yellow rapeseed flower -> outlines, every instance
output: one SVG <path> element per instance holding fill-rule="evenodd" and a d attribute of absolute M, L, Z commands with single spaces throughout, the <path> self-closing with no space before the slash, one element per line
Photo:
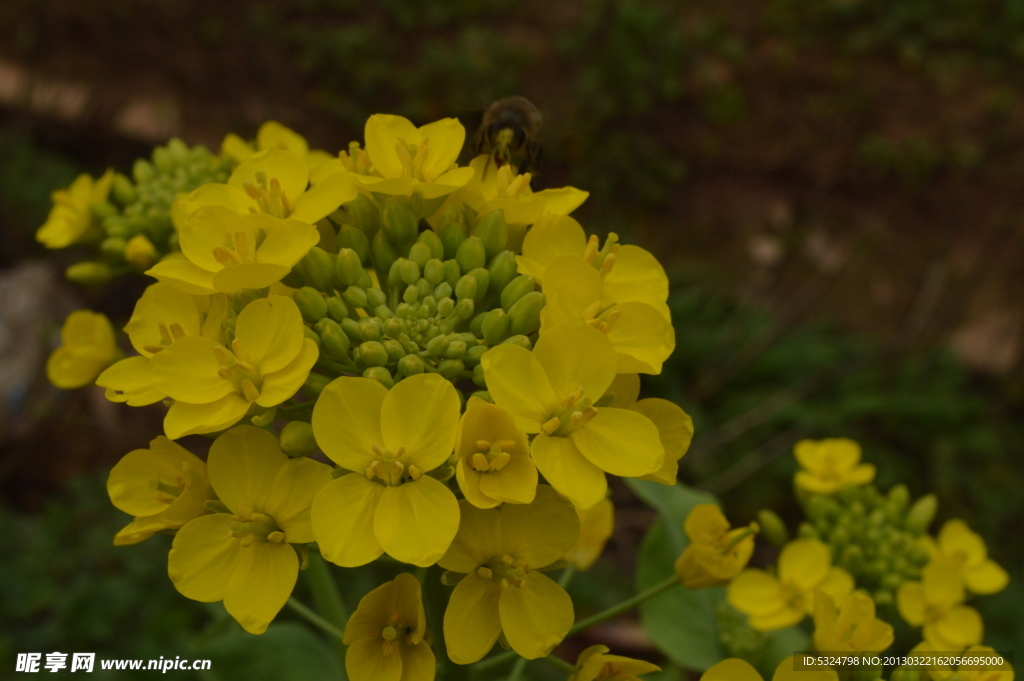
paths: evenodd
<path fill-rule="evenodd" d="M 226 609 L 246 631 L 255 634 L 263 633 L 290 596 L 299 572 L 299 559 L 291 544 L 307 544 L 314 540 L 310 518 L 310 506 L 315 495 L 330 479 L 330 468 L 307 457 L 291 459 L 281 452 L 276 438 L 265 430 L 252 426 L 239 426 L 218 437 L 211 447 L 208 462 L 209 479 L 218 497 L 231 512 L 205 515 L 188 522 L 177 532 L 168 559 L 168 573 L 177 590 L 188 598 L 202 602 L 223 601 Z"/>
<path fill-rule="evenodd" d="M 136 518 L 114 536 L 114 545 L 136 544 L 159 532 L 178 529 L 189 521 L 207 512 L 204 506 L 206 500 L 212 498 L 206 464 L 187 450 L 162 435 L 150 442 L 150 448 L 134 450 L 123 457 L 111 470 L 107 483 L 107 491 L 114 506 Z"/>
<path fill-rule="evenodd" d="M 366 594 L 346 624 L 343 641 L 347 646 L 345 661 L 348 677 L 353 681 L 432 681 L 435 676 L 436 664 L 435 657 L 425 637 L 427 630 L 420 583 L 413 575 L 402 573 L 393 580 L 385 583 Z"/>
<path fill-rule="evenodd" d="M 595 563 L 602 553 L 607 542 L 614 532 L 614 505 L 610 499 L 606 498 L 587 509 L 576 508 L 580 523 L 580 534 L 576 542 L 566 555 L 565 560 L 576 569 L 582 571 L 588 570 Z"/>
<path fill-rule="evenodd" d="M 94 223 L 91 206 L 106 201 L 113 183 L 114 175 L 113 170 L 107 170 L 97 181 L 87 174 L 79 175 L 69 188 L 52 192 L 53 206 L 46 221 L 36 233 L 36 239 L 50 249 L 63 248 L 94 234 L 99 237 L 99 231 Z"/>
<path fill-rule="evenodd" d="M 231 426 L 252 410 L 257 413 L 281 403 L 296 393 L 305 380 L 319 353 L 315 343 L 304 336 L 301 313 L 291 299 L 279 295 L 250 302 L 238 315 L 231 350 L 206 336 L 183 336 L 150 358 L 150 377 L 153 387 L 175 400 L 164 420 L 165 433 L 174 440 L 188 434 L 216 432 Z"/>
<path fill-rule="evenodd" d="M 700 681 L 763 681 L 763 677 L 758 673 L 754 667 L 744 660 L 737 658 L 728 658 L 711 667 L 701 676 Z M 803 669 L 799 670 L 795 668 L 796 655 L 783 660 L 777 667 L 772 677 L 772 681 L 838 681 L 839 677 L 836 671 L 831 668 Z"/>
<path fill-rule="evenodd" d="M 481 508 L 492 508 L 502 503 L 528 503 L 533 500 L 538 480 L 536 467 L 529 455 L 529 442 L 510 414 L 503 408 L 471 396 L 459 424 L 455 451 L 457 455 L 456 475 L 459 486 L 466 498 L 474 505 Z"/>
<path fill-rule="evenodd" d="M 662 467 L 657 471 L 640 478 L 669 485 L 676 484 L 678 477 L 678 462 L 689 449 L 694 432 L 692 419 L 682 408 L 670 401 L 659 398 L 647 398 L 638 401 L 640 383 L 638 374 L 618 374 L 606 394 L 611 396 L 612 401 L 609 406 L 637 411 L 651 420 L 657 426 L 662 444 L 665 449 L 665 456 Z"/>
<path fill-rule="evenodd" d="M 580 653 L 577 659 L 575 671 L 570 674 L 568 681 L 639 681 L 639 676 L 649 673 L 661 671 L 661 668 L 649 662 L 610 654 L 610 649 L 603 645 L 595 645 L 587 648 Z"/>
<path fill-rule="evenodd" d="M 854 587 L 853 578 L 842 568 L 831 565 L 831 555 L 828 545 L 814 539 L 796 539 L 782 549 L 778 561 L 778 577 L 760 569 L 748 568 L 738 575 L 729 586 L 727 596 L 729 604 L 750 616 L 750 625 L 760 631 L 769 631 L 793 626 L 813 612 L 815 592 L 820 589 L 832 597 L 835 602 L 842 602 Z"/>
<path fill-rule="evenodd" d="M 148 287 L 137 302 L 131 318 L 125 328 L 133 347 L 141 354 L 118 361 L 108 368 L 96 379 L 96 384 L 105 388 L 107 400 L 124 402 L 131 406 L 142 406 L 154 403 L 166 398 L 165 394 L 154 387 L 150 379 L 150 358 L 172 344 L 175 339 L 190 336 L 203 336 L 223 345 L 224 339 L 222 324 L 228 310 L 228 300 L 225 294 L 210 296 L 191 296 L 167 284 L 159 282 Z"/>
<path fill-rule="evenodd" d="M 324 488 L 313 504 L 313 524 L 323 557 L 339 565 L 350 568 L 369 563 L 385 552 L 398 560 L 424 567 L 433 564 L 446 552 L 459 527 L 459 505 L 451 489 L 426 473 L 444 464 L 453 451 L 461 404 L 454 386 L 439 375 L 426 373 L 410 377 L 396 384 L 390 391 L 375 380 L 355 377 L 339 377 L 324 389 L 313 410 L 312 424 L 316 440 L 326 455 L 343 468 L 354 472 L 338 478 Z"/>
<path fill-rule="evenodd" d="M 444 632 L 449 658 L 458 664 L 468 664 L 483 659 L 503 633 L 510 647 L 523 657 L 533 660 L 546 655 L 565 637 L 573 623 L 574 613 L 571 598 L 559 585 L 539 571 L 560 560 L 577 539 L 580 524 L 572 505 L 546 485 L 540 485 L 532 504 L 506 504 L 496 509 L 479 509 L 464 500 L 460 501 L 461 519 L 456 537 L 438 564 L 447 570 L 464 575 L 453 591 L 444 618 Z"/>
<path fill-rule="evenodd" d="M 313 184 L 317 184 L 316 177 L 321 167 L 333 159 L 332 155 L 322 150 L 311 150 L 307 141 L 303 136 L 274 120 L 268 120 L 261 125 L 257 133 L 255 148 L 233 132 L 226 135 L 221 145 L 221 155 L 229 157 L 238 163 L 242 163 L 259 151 L 273 148 L 289 152 L 305 160 Z"/>
<path fill-rule="evenodd" d="M 489 392 L 496 403 L 509 411 L 524 431 L 537 434 L 531 445 L 531 453 L 538 469 L 552 486 L 582 508 L 590 507 L 605 497 L 607 486 L 605 472 L 625 477 L 637 477 L 653 473 L 662 467 L 665 453 L 657 428 L 650 419 L 636 411 L 611 407 L 596 408 L 593 403 L 603 396 L 614 379 L 617 362 L 614 349 L 606 335 L 589 326 L 562 325 L 543 334 L 531 352 L 518 345 L 502 344 L 486 352 L 481 359 Z"/>
<path fill-rule="evenodd" d="M 466 185 L 474 175 L 473 169 L 468 167 L 459 168 L 455 165 L 465 139 L 465 129 L 456 118 L 447 118 L 417 128 L 405 117 L 377 113 L 369 118 L 365 126 L 366 153 L 372 165 L 373 173 L 354 173 L 350 175 L 364 190 L 382 194 L 408 196 L 415 192 L 421 194 L 424 199 L 437 199 Z"/>
<path fill-rule="evenodd" d="M 892 626 L 875 617 L 875 603 L 869 595 L 861 591 L 854 591 L 844 599 L 838 609 L 834 599 L 823 591 L 818 591 L 815 598 L 814 613 L 814 644 L 817 650 L 827 652 L 846 652 L 877 653 L 885 650 L 892 644 L 894 636 Z"/>
<path fill-rule="evenodd" d="M 125 260 L 141 270 L 145 270 L 151 267 L 157 260 L 159 254 L 156 248 L 150 240 L 144 235 L 138 234 L 130 239 L 126 242 L 124 253 Z"/>
<path fill-rule="evenodd" d="M 954 558 L 939 558 L 932 561 L 923 569 L 921 581 L 906 581 L 900 586 L 896 596 L 898 610 L 905 621 L 912 626 L 923 626 L 923 638 L 933 649 L 941 651 L 960 651 L 981 642 L 983 634 L 983 623 L 980 615 L 973 607 L 963 605 L 965 593 L 959 565 Z"/>
<path fill-rule="evenodd" d="M 105 315 L 87 310 L 78 310 L 73 312 L 66 318 L 61 330 L 62 345 L 52 352 L 46 364 L 47 376 L 52 384 L 63 389 L 73 389 L 90 384 L 109 366 L 116 361 L 120 353 L 115 342 L 114 330 L 109 320 Z"/>
<path fill-rule="evenodd" d="M 601 291 L 602 306 L 634 301 L 648 304 L 658 310 L 666 320 L 672 319 L 667 304 L 668 280 L 663 267 L 651 253 L 637 246 L 617 244 L 618 237 L 613 233 L 609 235 L 603 248 L 599 248 L 599 237 L 592 235 L 588 241 L 583 229 L 577 221 L 567 216 L 548 216 L 541 219 L 530 229 L 523 243 L 522 255 L 516 257 L 520 274 L 530 274 L 543 283 L 552 264 L 566 256 L 581 257 L 602 274 L 603 283 Z"/>
<path fill-rule="evenodd" d="M 702 504 L 694 507 L 688 515 L 683 528 L 691 541 L 676 561 L 675 569 L 683 585 L 690 589 L 696 589 L 728 584 L 747 565 L 753 552 L 755 535 L 758 530 L 756 522 L 747 527 L 730 529 L 730 524 L 716 504 Z"/>
<path fill-rule="evenodd" d="M 977 594 L 993 594 L 1002 590 L 1008 585 L 1009 577 L 1005 570 L 987 556 L 987 548 L 984 541 L 978 534 L 974 533 L 964 521 L 957 519 L 951 519 L 945 523 L 938 534 L 937 541 L 926 535 L 919 540 L 932 558 L 951 558 L 959 569 L 967 590 Z"/>
<path fill-rule="evenodd" d="M 859 444 L 852 440 L 844 438 L 830 438 L 818 441 L 804 439 L 795 445 L 794 454 L 803 469 L 795 474 L 795 483 L 798 488 L 807 492 L 823 494 L 832 494 L 848 486 L 857 486 L 866 484 L 872 481 L 875 475 L 875 466 L 871 464 L 860 464 L 861 450 Z"/>

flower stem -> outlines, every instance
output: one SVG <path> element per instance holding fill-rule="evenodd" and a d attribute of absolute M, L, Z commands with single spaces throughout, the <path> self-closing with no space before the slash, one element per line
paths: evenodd
<path fill-rule="evenodd" d="M 559 578 L 558 584 L 562 589 L 566 589 L 572 580 L 576 572 L 576 569 L 572 564 L 563 569 L 562 573 Z"/>
<path fill-rule="evenodd" d="M 349 614 L 343 602 L 335 580 L 325 559 L 318 553 L 311 553 L 309 557 L 309 565 L 303 573 L 312 594 L 315 605 L 320 614 L 337 630 L 342 632 L 342 638 Z M 335 647 L 343 662 L 347 646 L 343 644 L 341 638 L 336 637 Z"/>
<path fill-rule="evenodd" d="M 516 662 L 506 679 L 506 681 L 519 681 L 519 680 L 528 662 L 528 659 L 520 657 Z"/>
<path fill-rule="evenodd" d="M 567 636 L 571 636 L 590 627 L 608 620 L 630 610 L 639 604 L 665 591 L 679 583 L 678 575 L 673 574 L 672 576 L 660 583 L 640 593 L 635 596 L 590 617 L 579 621 L 571 628 Z"/>
<path fill-rule="evenodd" d="M 293 597 L 289 597 L 287 603 L 294 611 L 309 622 L 323 631 L 341 641 L 345 632 L 335 626 L 302 603 Z"/>
<path fill-rule="evenodd" d="M 547 655 L 546 657 L 542 658 L 544 661 L 562 670 L 570 673 L 575 671 L 575 666 L 553 655 Z"/>

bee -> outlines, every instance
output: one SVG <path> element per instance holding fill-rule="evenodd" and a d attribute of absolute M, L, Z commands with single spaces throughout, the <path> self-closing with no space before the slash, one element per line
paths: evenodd
<path fill-rule="evenodd" d="M 477 133 L 476 144 L 476 155 L 489 154 L 499 168 L 506 163 L 518 162 L 517 171 L 521 174 L 528 170 L 535 171 L 542 155 L 542 147 L 535 139 L 542 123 L 542 116 L 533 103 L 521 96 L 512 96 L 495 101 L 486 110 Z"/>

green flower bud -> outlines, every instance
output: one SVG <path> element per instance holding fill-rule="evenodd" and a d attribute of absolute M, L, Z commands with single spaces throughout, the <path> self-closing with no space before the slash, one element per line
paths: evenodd
<path fill-rule="evenodd" d="M 248 304 L 256 300 L 267 297 L 267 289 L 242 289 L 233 294 L 229 299 L 229 308 L 236 314 L 240 313 Z"/>
<path fill-rule="evenodd" d="M 303 385 L 303 393 L 308 397 L 312 399 L 316 399 L 327 385 L 332 382 L 332 379 L 316 373 L 311 372 L 307 377 Z"/>
<path fill-rule="evenodd" d="M 378 341 L 381 337 L 381 330 L 369 319 L 363 319 L 359 324 L 359 336 L 362 341 Z"/>
<path fill-rule="evenodd" d="M 321 339 L 314 330 L 307 326 L 303 325 L 303 332 L 305 337 L 313 341 L 316 345 L 318 349 L 321 349 L 322 343 Z"/>
<path fill-rule="evenodd" d="M 423 243 L 417 242 L 410 248 L 409 255 L 409 260 L 417 265 L 417 280 L 419 277 L 419 271 L 426 263 L 430 259 L 432 254 L 429 246 Z M 430 232 L 425 232 L 422 234 L 426 234 Z"/>
<path fill-rule="evenodd" d="M 387 296 L 380 288 L 374 287 L 364 289 L 367 297 L 367 304 L 371 309 L 375 309 L 380 306 L 386 304 L 387 300 Z"/>
<path fill-rule="evenodd" d="M 123 206 L 135 203 L 138 199 L 138 193 L 135 187 L 127 177 L 119 173 L 115 174 L 111 188 L 111 192 L 114 198 Z"/>
<path fill-rule="evenodd" d="M 477 364 L 473 369 L 473 375 L 472 379 L 475 385 L 481 388 L 486 389 L 486 383 L 482 364 Z"/>
<path fill-rule="evenodd" d="M 515 302 L 508 311 L 510 322 L 509 334 L 518 335 L 529 335 L 540 329 L 540 313 L 546 302 L 546 296 L 541 292 L 535 291 L 525 295 Z"/>
<path fill-rule="evenodd" d="M 100 242 L 100 250 L 104 255 L 109 256 L 119 261 L 124 259 L 125 250 L 127 241 L 124 237 L 109 237 Z"/>
<path fill-rule="evenodd" d="M 443 259 L 454 259 L 461 244 L 466 240 L 467 236 L 462 227 L 454 223 L 449 223 L 447 226 L 441 229 L 438 235 L 443 247 Z"/>
<path fill-rule="evenodd" d="M 444 281 L 453 290 L 462 275 L 462 270 L 455 259 L 444 261 L 445 267 Z M 437 296 L 439 299 L 446 296 Z"/>
<path fill-rule="evenodd" d="M 350 309 L 355 308 L 367 308 L 368 304 L 367 294 L 365 290 L 357 286 L 349 286 L 342 294 L 342 299 Z"/>
<path fill-rule="evenodd" d="M 82 262 L 69 266 L 65 271 L 65 275 L 68 280 L 77 285 L 85 287 L 92 287 L 101 285 L 107 283 L 113 279 L 114 275 L 109 265 L 102 262 Z"/>
<path fill-rule="evenodd" d="M 430 282 L 423 278 L 420 278 L 416 283 L 419 292 L 418 296 L 421 301 L 425 302 L 427 298 L 431 296 L 431 304 L 436 307 L 436 299 L 432 299 L 431 295 L 433 288 L 430 283 Z"/>
<path fill-rule="evenodd" d="M 869 525 L 876 527 L 882 527 L 886 522 L 886 513 L 880 508 L 875 508 L 869 513 L 867 520 Z"/>
<path fill-rule="evenodd" d="M 403 324 L 400 319 L 394 317 L 384 321 L 384 335 L 393 339 L 399 339 L 403 332 Z"/>
<path fill-rule="evenodd" d="M 515 344 L 528 350 L 532 350 L 532 344 L 528 337 L 524 335 L 514 335 L 503 341 L 502 344 Z"/>
<path fill-rule="evenodd" d="M 387 353 L 388 357 L 388 364 L 394 363 L 398 361 L 407 354 L 400 342 L 392 339 L 388 339 L 381 342 Z"/>
<path fill-rule="evenodd" d="M 102 226 L 106 234 L 111 237 L 121 237 L 125 238 L 131 235 L 131 230 L 128 221 L 118 215 L 109 217 L 103 220 Z"/>
<path fill-rule="evenodd" d="M 478 283 L 476 278 L 470 274 L 466 274 L 458 281 L 455 287 L 455 294 L 460 299 L 472 299 L 476 296 L 478 288 Z"/>
<path fill-rule="evenodd" d="M 504 288 L 501 293 L 500 300 L 502 308 L 507 312 L 510 311 L 511 307 L 521 298 L 527 294 L 536 291 L 536 281 L 532 276 L 524 274 L 515 278 L 508 284 Z"/>
<path fill-rule="evenodd" d="M 509 334 L 510 321 L 508 316 L 501 308 L 497 308 L 486 313 L 481 325 L 482 336 L 485 342 L 489 345 L 497 345 L 507 338 Z"/>
<path fill-rule="evenodd" d="M 343 248 L 351 249 L 357 253 L 360 259 L 360 263 L 364 262 L 370 255 L 370 242 L 366 234 L 361 230 L 354 227 L 350 224 L 343 224 L 340 229 L 336 238 L 336 244 L 340 249 Z"/>
<path fill-rule="evenodd" d="M 483 322 L 487 315 L 487 312 L 480 312 L 472 318 L 470 326 L 470 332 L 476 337 L 482 337 L 483 333 L 482 328 Z"/>
<path fill-rule="evenodd" d="M 763 509 L 757 514 L 758 523 L 761 529 L 761 535 L 770 543 L 775 546 L 780 548 L 789 542 L 789 533 L 783 521 L 776 513 L 769 509 Z"/>
<path fill-rule="evenodd" d="M 343 300 L 337 296 L 332 296 L 326 300 L 327 310 L 327 316 L 331 319 L 340 324 L 341 321 L 349 317 L 349 309 Z"/>
<path fill-rule="evenodd" d="M 352 319 L 346 318 L 339 323 L 341 327 L 352 342 L 363 342 L 360 323 Z"/>
<path fill-rule="evenodd" d="M 429 356 L 441 356 L 447 349 L 449 342 L 446 336 L 438 335 L 431 339 L 427 344 L 425 349 Z"/>
<path fill-rule="evenodd" d="M 473 298 L 465 298 L 459 300 L 455 307 L 453 314 L 460 320 L 470 319 L 473 315 L 475 306 Z"/>
<path fill-rule="evenodd" d="M 423 373 L 425 369 L 424 363 L 420 357 L 414 354 L 407 354 L 398 361 L 398 368 L 402 375 L 407 377 Z"/>
<path fill-rule="evenodd" d="M 892 592 L 897 591 L 904 580 L 901 574 L 897 573 L 888 573 L 882 579 L 882 587 Z"/>
<path fill-rule="evenodd" d="M 100 223 L 106 218 L 119 215 L 118 209 L 113 205 L 107 201 L 93 202 L 89 206 L 93 219 Z"/>
<path fill-rule="evenodd" d="M 281 450 L 291 458 L 309 455 L 318 449 L 311 424 L 301 421 L 291 421 L 282 428 L 279 438 Z"/>
<path fill-rule="evenodd" d="M 315 324 L 325 317 L 327 313 L 327 303 L 322 294 L 317 290 L 308 286 L 304 286 L 293 293 L 293 300 L 299 309 L 304 321 L 309 324 Z"/>
<path fill-rule="evenodd" d="M 348 352 L 351 346 L 351 340 L 339 324 L 329 319 L 321 321 L 318 325 L 318 329 L 322 344 L 322 350 L 327 357 L 337 361 L 347 360 Z"/>
<path fill-rule="evenodd" d="M 395 246 L 388 240 L 383 231 L 379 231 L 372 240 L 370 259 L 376 271 L 379 275 L 390 272 L 393 264 L 400 256 L 400 254 Z"/>
<path fill-rule="evenodd" d="M 893 592 L 886 589 L 881 589 L 874 592 L 872 596 L 877 606 L 882 607 L 886 607 L 892 605 L 894 602 Z M 877 676 L 873 678 L 878 678 Z"/>
<path fill-rule="evenodd" d="M 137 159 L 133 166 L 132 174 L 135 181 L 138 184 L 149 182 L 155 175 L 155 169 L 146 159 Z"/>
<path fill-rule="evenodd" d="M 440 208 L 435 217 L 435 224 L 447 226 L 454 223 L 458 227 L 466 232 L 466 217 L 461 202 L 447 202 Z"/>
<path fill-rule="evenodd" d="M 907 529 L 916 534 L 921 534 L 926 532 L 936 514 L 938 505 L 937 498 L 934 494 L 929 494 L 920 498 L 912 505 L 907 514 L 904 525 Z"/>
<path fill-rule="evenodd" d="M 807 499 L 806 508 L 807 517 L 815 521 L 826 517 L 830 499 L 820 494 L 813 494 Z"/>
<path fill-rule="evenodd" d="M 484 246 L 487 260 L 494 258 L 498 253 L 506 249 L 508 237 L 508 229 L 503 210 L 496 209 L 480 217 L 473 229 L 472 236 L 479 238 Z"/>
<path fill-rule="evenodd" d="M 401 280 L 404 284 L 409 285 L 416 283 L 420 277 L 420 268 L 417 263 L 409 259 L 403 258 L 399 258 L 396 263 Z"/>
<path fill-rule="evenodd" d="M 858 544 L 848 544 L 842 550 L 839 561 L 844 568 L 851 572 L 855 573 L 859 571 L 864 558 L 863 550 Z"/>
<path fill-rule="evenodd" d="M 296 265 L 293 269 L 297 271 L 304 284 L 313 288 L 318 291 L 329 292 L 333 291 L 335 287 L 335 259 L 331 254 L 315 245 Z"/>
<path fill-rule="evenodd" d="M 458 378 L 465 369 L 463 362 L 458 359 L 447 359 L 438 364 L 438 371 L 445 379 L 452 380 Z"/>
<path fill-rule="evenodd" d="M 364 271 L 360 255 L 354 250 L 350 248 L 341 248 L 336 257 L 336 265 L 335 270 L 338 282 L 342 285 L 347 286 L 357 285 Z"/>
<path fill-rule="evenodd" d="M 408 304 L 412 305 L 418 301 L 419 297 L 419 291 L 418 287 L 414 285 L 409 285 L 406 289 L 403 295 L 403 301 Z"/>
<path fill-rule="evenodd" d="M 381 214 L 383 230 L 389 240 L 402 251 L 406 251 L 411 243 L 418 237 L 418 220 L 408 201 L 405 197 L 390 197 L 385 200 Z"/>
<path fill-rule="evenodd" d="M 472 236 L 466 239 L 458 248 L 455 258 L 462 272 L 467 272 L 479 267 L 483 267 L 486 263 L 486 252 L 483 244 L 479 237 Z"/>
<path fill-rule="evenodd" d="M 382 343 L 375 341 L 366 341 L 360 345 L 357 351 L 359 359 L 369 367 L 386 365 L 389 359 L 388 354 Z"/>
<path fill-rule="evenodd" d="M 487 345 L 480 344 L 468 347 L 462 361 L 468 366 L 474 366 L 479 363 L 484 353 L 485 353 L 491 348 Z"/>
<path fill-rule="evenodd" d="M 488 292 L 489 284 L 489 275 L 488 270 L 481 268 L 476 268 L 467 273 L 467 276 L 473 277 L 476 281 L 477 287 L 475 296 L 473 296 L 475 301 L 482 302 Z"/>
<path fill-rule="evenodd" d="M 360 193 L 356 198 L 346 206 L 346 213 L 349 223 L 364 233 L 368 240 L 372 241 L 381 229 L 381 223 L 380 210 L 373 200 Z"/>
<path fill-rule="evenodd" d="M 819 533 L 811 523 L 807 522 L 802 522 L 798 528 L 798 536 L 801 538 L 807 538 L 820 539 Z"/>
<path fill-rule="evenodd" d="M 888 499 L 897 514 L 901 514 L 908 506 L 910 498 L 909 490 L 905 484 L 897 484 L 890 489 L 888 495 Z"/>
<path fill-rule="evenodd" d="M 444 281 L 445 270 L 444 263 L 438 259 L 432 259 L 427 261 L 423 267 L 423 276 L 431 285 L 438 286 Z M 445 297 L 443 296 L 435 296 L 438 297 Z"/>
<path fill-rule="evenodd" d="M 490 262 L 488 266 L 489 278 L 490 282 L 489 291 L 493 296 L 498 297 L 504 290 L 517 276 L 517 264 L 515 258 L 515 254 L 511 251 L 505 250 L 497 254 Z"/>
<path fill-rule="evenodd" d="M 448 317 L 453 313 L 455 305 L 454 301 L 449 297 L 444 297 L 437 303 L 437 312 L 440 317 Z"/>
<path fill-rule="evenodd" d="M 387 388 L 390 389 L 394 384 L 394 379 L 389 371 L 382 366 L 370 366 L 363 373 L 363 377 L 378 381 Z"/>
<path fill-rule="evenodd" d="M 437 233 L 431 228 L 420 233 L 417 239 L 417 243 L 426 245 L 430 249 L 430 253 L 426 259 L 434 259 L 443 260 L 445 256 L 443 243 Z M 417 260 L 422 268 L 424 263 Z M 410 249 L 410 257 L 412 257 L 412 252 Z"/>
<path fill-rule="evenodd" d="M 467 348 L 465 341 L 458 340 L 450 342 L 445 352 L 445 357 L 449 359 L 462 359 L 466 353 Z"/>

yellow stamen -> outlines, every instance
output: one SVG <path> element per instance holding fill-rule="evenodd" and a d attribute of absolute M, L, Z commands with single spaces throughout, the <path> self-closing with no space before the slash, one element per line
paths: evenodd
<path fill-rule="evenodd" d="M 559 420 L 556 416 L 546 421 L 542 426 L 542 431 L 547 435 L 552 435 L 561 425 Z"/>
<path fill-rule="evenodd" d="M 584 252 L 584 258 L 588 263 L 592 263 L 595 260 L 599 250 L 599 238 L 595 235 L 591 235 Z"/>
<path fill-rule="evenodd" d="M 241 382 L 242 390 L 247 401 L 254 402 L 260 395 L 260 391 L 258 390 L 250 379 L 246 379 Z"/>
<path fill-rule="evenodd" d="M 268 541 L 279 544 L 285 542 L 285 534 L 280 530 L 269 533 L 267 537 Z"/>

